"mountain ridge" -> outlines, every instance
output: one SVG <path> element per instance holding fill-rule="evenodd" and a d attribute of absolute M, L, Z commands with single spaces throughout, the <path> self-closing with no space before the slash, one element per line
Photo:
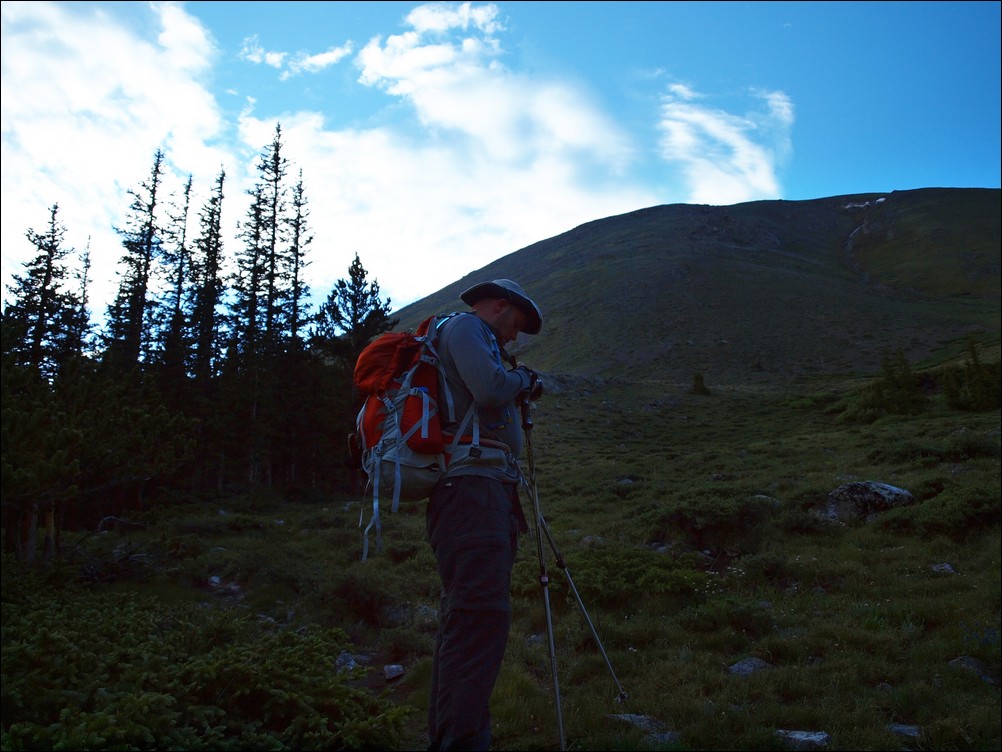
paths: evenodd
<path fill-rule="evenodd" d="M 402 329 L 414 327 L 425 315 L 463 308 L 458 294 L 476 282 L 504 277 L 517 280 L 544 310 L 544 329 L 537 337 L 521 336 L 511 351 L 544 373 L 686 382 L 697 373 L 719 383 L 757 383 L 875 371 L 886 353 L 901 349 L 912 362 L 927 360 L 973 333 L 995 344 L 999 338 L 1001 192 L 997 189 L 933 189 L 855 194 L 800 201 L 768 200 L 725 206 L 673 204 L 650 207 L 589 222 L 507 255 L 395 313 Z"/>

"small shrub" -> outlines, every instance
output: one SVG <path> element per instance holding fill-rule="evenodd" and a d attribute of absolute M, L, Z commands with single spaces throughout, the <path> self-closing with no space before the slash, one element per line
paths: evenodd
<path fill-rule="evenodd" d="M 711 394 L 709 388 L 705 385 L 703 373 L 695 373 L 693 379 L 693 383 L 690 392 L 695 395 L 706 396 Z"/>
<path fill-rule="evenodd" d="M 741 558 L 741 564 L 751 580 L 760 580 L 772 585 L 785 586 L 792 578 L 792 574 L 786 554 L 776 551 L 768 551 Z"/>
<path fill-rule="evenodd" d="M 697 549 L 725 550 L 734 555 L 756 552 L 764 541 L 763 526 L 776 512 L 768 498 L 757 496 L 707 496 L 684 499 L 674 503 L 669 510 L 660 510 L 649 515 L 645 521 L 648 532 L 648 542 L 673 539 L 681 536 L 686 544 Z"/>
<path fill-rule="evenodd" d="M 983 533 L 985 529 L 997 526 L 1002 512 L 999 489 L 982 489 L 962 487 L 945 491 L 941 494 L 918 505 L 889 510 L 878 518 L 877 524 L 883 529 L 914 534 L 929 538 L 942 535 L 960 541 Z"/>
<path fill-rule="evenodd" d="M 968 343 L 968 359 L 964 365 L 947 368 L 938 375 L 946 402 L 952 409 L 972 411 L 984 411 L 997 410 L 1002 404 L 1002 362 L 997 361 L 993 364 L 982 364 L 977 343 L 972 336 Z"/>
<path fill-rule="evenodd" d="M 353 617 L 373 626 L 378 626 L 382 623 L 384 606 L 390 605 L 393 601 L 393 595 L 373 572 L 364 570 L 356 566 L 332 572 L 319 595 L 319 602 L 340 621 L 344 621 L 348 617 Z"/>
<path fill-rule="evenodd" d="M 842 419 L 847 422 L 870 423 L 885 415 L 914 415 L 924 411 L 928 403 L 928 398 L 923 389 L 923 382 L 913 371 L 902 351 L 898 350 L 893 355 L 885 354 L 882 365 L 881 375 L 844 404 Z"/>
<path fill-rule="evenodd" d="M 434 648 L 434 635 L 420 632 L 410 627 L 399 627 L 401 628 L 385 629 L 381 630 L 379 639 L 386 656 L 390 661 L 399 662 L 408 659 L 412 660 L 418 658 L 431 655 Z"/>
<path fill-rule="evenodd" d="M 832 531 L 832 525 L 813 511 L 796 508 L 784 508 L 777 515 L 775 522 L 775 528 L 783 533 L 805 535 L 829 535 Z"/>
<path fill-rule="evenodd" d="M 999 459 L 1002 454 L 999 433 L 989 434 L 966 430 L 960 430 L 947 437 L 944 441 L 944 456 L 952 461 L 962 461 L 981 458 L 990 458 Z"/>

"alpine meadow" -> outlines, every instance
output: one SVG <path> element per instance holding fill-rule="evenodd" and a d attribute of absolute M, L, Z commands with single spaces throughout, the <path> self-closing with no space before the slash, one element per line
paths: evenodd
<path fill-rule="evenodd" d="M 937 188 L 719 206 L 674 204 L 599 219 L 511 253 L 400 310 L 391 311 L 358 256 L 318 310 L 309 310 L 302 281 L 311 241 L 301 186 L 289 182 L 279 129 L 263 157 L 245 238 L 219 243 L 218 202 L 191 208 L 187 224 L 152 220 L 161 168 L 155 162 L 123 229 L 123 284 L 101 332 L 87 323 L 86 285 L 61 249 L 57 206 L 47 229 L 27 233 L 39 252 L 16 285 L 3 316 L 2 749 L 270 749 L 275 750 L 422 749 L 440 587 L 420 500 L 382 514 L 383 548 L 360 557 L 371 503 L 345 444 L 358 407 L 351 371 L 363 346 L 383 331 L 411 329 L 429 315 L 464 309 L 459 292 L 482 280 L 515 279 L 544 310 L 541 334 L 519 337 L 509 352 L 542 374 L 544 390 L 525 423 L 540 515 L 522 540 L 513 575 L 513 630 L 492 705 L 494 746 L 506 750 L 989 750 L 1002 748 L 1000 693 L 1000 382 L 1002 192 L 996 189 Z M 238 247 L 229 278 L 213 251 Z"/>

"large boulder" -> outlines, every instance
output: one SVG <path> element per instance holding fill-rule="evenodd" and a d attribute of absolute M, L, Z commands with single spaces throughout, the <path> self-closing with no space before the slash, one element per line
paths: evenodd
<path fill-rule="evenodd" d="M 909 491 L 884 483 L 873 481 L 859 481 L 843 484 L 829 493 L 825 514 L 827 518 L 834 521 L 849 522 L 868 520 L 875 514 L 899 506 L 914 503 L 914 497 Z"/>

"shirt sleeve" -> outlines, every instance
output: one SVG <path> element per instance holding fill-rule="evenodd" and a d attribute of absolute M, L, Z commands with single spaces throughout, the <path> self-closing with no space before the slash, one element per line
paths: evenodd
<path fill-rule="evenodd" d="M 514 400 L 519 393 L 529 387 L 527 374 L 522 370 L 508 370 L 502 361 L 498 344 L 488 325 L 475 316 L 459 316 L 442 336 L 448 335 L 449 350 L 458 374 L 478 405 L 486 407 L 499 407 Z"/>

